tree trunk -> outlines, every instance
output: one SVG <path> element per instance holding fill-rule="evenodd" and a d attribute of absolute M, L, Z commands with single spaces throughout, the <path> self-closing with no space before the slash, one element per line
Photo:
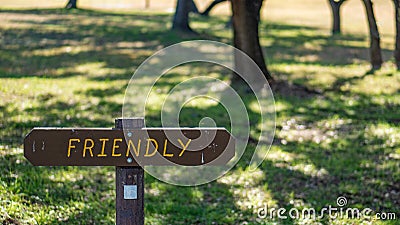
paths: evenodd
<path fill-rule="evenodd" d="M 370 34 L 370 57 L 372 68 L 372 70 L 376 70 L 380 69 L 383 61 L 382 62 L 382 57 L 380 43 L 380 37 L 375 17 L 373 9 L 373 4 L 371 0 L 363 0 L 367 16 Z"/>
<path fill-rule="evenodd" d="M 77 7 L 77 0 L 69 0 L 66 6 L 65 7 L 65 8 L 70 9 L 76 9 Z"/>
<path fill-rule="evenodd" d="M 172 29 L 174 29 L 187 32 L 188 31 L 192 31 L 192 30 L 189 25 L 189 12 L 191 11 L 192 7 L 192 0 L 178 0 L 177 2 L 175 14 L 173 20 Z"/>
<path fill-rule="evenodd" d="M 190 12 L 192 12 L 196 14 L 200 14 L 198 9 L 194 1 L 192 0 L 190 0 Z"/>
<path fill-rule="evenodd" d="M 235 0 L 231 1 L 233 17 L 234 46 L 242 51 L 247 54 L 250 58 L 254 60 L 265 76 L 268 81 L 273 81 L 273 79 L 268 71 L 260 44 L 259 39 L 259 33 L 260 11 L 262 4 L 263 0 Z M 250 71 L 245 63 L 241 63 L 242 61 L 239 56 L 235 55 L 235 65 L 236 69 L 242 73 L 246 74 L 246 71 Z"/>
<path fill-rule="evenodd" d="M 398 0 L 393 0 L 395 9 L 395 17 L 396 33 L 395 48 L 394 52 L 394 56 L 396 63 L 397 69 L 400 70 L 400 1 Z"/>
<path fill-rule="evenodd" d="M 340 10 L 341 6 L 345 0 L 338 0 L 340 1 L 334 0 L 329 0 L 329 3 L 331 7 L 332 15 L 332 34 L 340 34 L 341 32 L 341 23 Z"/>

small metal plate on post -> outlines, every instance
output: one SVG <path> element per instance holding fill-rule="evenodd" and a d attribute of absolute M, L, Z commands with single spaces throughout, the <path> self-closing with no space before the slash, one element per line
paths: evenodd
<path fill-rule="evenodd" d="M 124 199 L 128 200 L 133 199 L 137 199 L 137 185 L 124 185 Z"/>

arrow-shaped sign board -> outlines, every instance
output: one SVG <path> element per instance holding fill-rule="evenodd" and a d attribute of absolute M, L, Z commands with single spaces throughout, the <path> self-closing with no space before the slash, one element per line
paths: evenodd
<path fill-rule="evenodd" d="M 214 165 L 224 165 L 235 156 L 235 141 L 228 131 L 223 128 L 187 128 L 181 129 L 167 128 L 146 128 L 130 130 L 95 128 L 34 128 L 26 137 L 24 141 L 24 155 L 34 166 L 139 166 L 151 165 L 170 166 L 176 165 L 189 166 Z"/>

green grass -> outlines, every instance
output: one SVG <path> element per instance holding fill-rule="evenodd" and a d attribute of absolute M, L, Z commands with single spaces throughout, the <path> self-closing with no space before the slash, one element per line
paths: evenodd
<path fill-rule="evenodd" d="M 375 212 L 395 212 L 400 218 L 400 107 L 400 75 L 390 60 L 375 74 L 368 74 L 368 39 L 361 33 L 330 37 L 324 29 L 275 21 L 261 24 L 261 41 L 267 54 L 268 65 L 273 75 L 282 82 L 275 92 L 277 116 L 277 129 L 276 140 L 265 162 L 253 173 L 246 169 L 249 152 L 230 173 L 215 182 L 197 187 L 177 187 L 163 183 L 149 176 L 145 180 L 145 212 L 147 224 L 269 224 L 273 222 L 281 224 L 306 224 L 319 222 L 325 224 L 367 224 L 368 220 L 344 219 L 314 221 L 298 220 L 270 220 L 257 218 L 257 209 L 265 203 L 275 207 L 292 208 L 312 207 L 320 209 L 329 205 L 336 206 L 336 197 L 343 196 L 347 197 L 349 207 L 370 208 Z M 223 28 L 228 17 L 216 16 L 209 19 L 194 17 L 193 28 L 199 32 L 199 36 L 184 35 L 169 31 L 170 14 L 146 12 L 125 13 L 79 10 L 40 9 L 36 10 L 0 10 L 0 155 L 0 221 L 4 224 L 12 223 L 31 224 L 114 224 L 114 167 L 33 167 L 23 158 L 22 139 L 32 127 L 39 126 L 113 127 L 113 119 L 121 115 L 124 92 L 131 75 L 140 63 L 158 49 L 184 40 L 209 39 L 231 43 L 231 31 Z M 199 65 L 193 67 L 185 66 L 158 82 L 147 120 L 147 126 L 160 126 L 159 107 L 166 93 L 176 84 L 194 74 L 208 74 L 211 67 Z M 181 123 L 185 126 L 197 126 L 203 116 L 213 117 L 219 126 L 230 126 L 222 106 L 200 101 L 188 105 L 181 113 Z M 254 100 L 249 93 L 241 93 L 246 102 L 253 126 L 251 133 L 256 137 L 259 124 L 257 111 L 252 105 Z M 228 80 L 230 72 L 212 67 L 213 76 Z M 381 220 L 373 223 L 398 225 L 398 221 Z M 322 94 L 308 93 L 297 86 L 304 86 Z M 384 59 L 390 59 L 391 50 L 383 48 Z M 252 142 L 248 147 L 248 151 L 254 150 Z"/>

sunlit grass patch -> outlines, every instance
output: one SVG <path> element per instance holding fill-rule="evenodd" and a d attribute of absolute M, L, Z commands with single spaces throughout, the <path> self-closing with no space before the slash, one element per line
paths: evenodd
<path fill-rule="evenodd" d="M 381 70 L 369 75 L 368 50 L 368 38 L 362 33 L 354 32 L 331 38 L 327 29 L 312 25 L 291 24 L 282 18 L 290 18 L 294 15 L 280 15 L 281 19 L 262 21 L 261 38 L 269 68 L 276 79 L 292 85 L 304 86 L 311 90 L 317 90 L 317 94 L 308 94 L 304 97 L 280 91 L 275 92 L 277 119 L 276 139 L 265 161 L 255 172 L 246 168 L 261 127 L 258 104 L 250 92 L 239 91 L 249 112 L 251 127 L 250 133 L 252 140 L 239 164 L 225 176 L 212 183 L 196 187 L 177 187 L 160 182 L 146 174 L 145 212 L 147 224 L 254 224 L 258 223 L 305 224 L 322 222 L 304 220 L 259 220 L 256 210 L 265 203 L 286 208 L 322 207 L 335 204 L 337 196 L 346 196 L 349 200 L 349 206 L 370 207 L 375 211 L 399 211 L 399 128 L 399 74 L 390 60 Z M 183 36 L 169 30 L 171 14 L 152 12 L 111 12 L 91 10 L 72 11 L 47 9 L 0 12 L 1 24 L 0 59 L 0 221 L 12 221 L 24 224 L 114 224 L 114 167 L 33 167 L 23 158 L 22 139 L 33 126 L 78 127 L 113 127 L 113 119 L 120 116 L 128 82 L 136 68 L 149 56 L 157 50 L 180 41 L 206 37 L 231 43 L 232 31 L 224 26 L 230 17 L 216 15 L 209 18 L 193 16 L 192 28 L 199 32 L 199 36 Z M 212 77 L 230 85 L 231 72 L 214 65 L 198 63 L 178 66 L 157 81 L 150 94 L 147 106 L 146 123 L 148 127 L 160 126 L 160 110 L 169 93 L 177 84 L 197 76 Z M 198 126 L 203 117 L 212 117 L 218 126 L 230 128 L 229 116 L 222 105 L 210 98 L 197 98 L 185 103 L 179 118 L 180 126 Z M 132 94 L 142 94 L 152 78 L 147 77 L 136 81 Z M 322 223 L 359 224 L 360 220 L 350 219 L 323 220 Z M 385 36 L 384 55 L 389 59 L 391 42 Z M 200 82 L 180 94 L 195 93 Z M 219 88 L 218 83 L 207 87 L 210 93 Z M 133 113 L 140 112 L 133 104 Z M 392 221 L 379 221 L 384 225 Z M 266 152 L 268 146 L 261 142 Z M 166 109 L 175 110 L 170 105 Z"/>

